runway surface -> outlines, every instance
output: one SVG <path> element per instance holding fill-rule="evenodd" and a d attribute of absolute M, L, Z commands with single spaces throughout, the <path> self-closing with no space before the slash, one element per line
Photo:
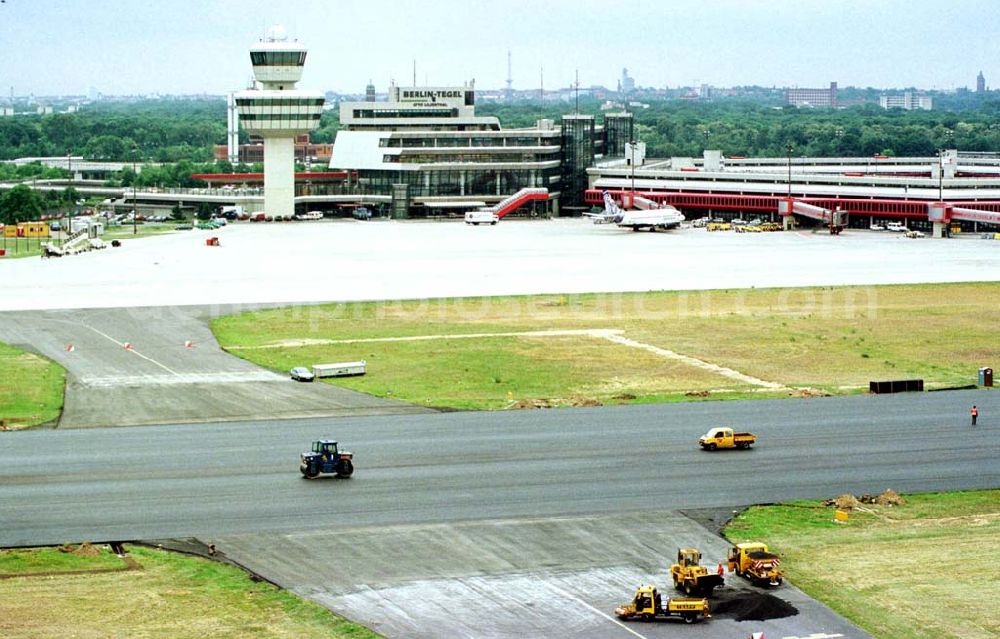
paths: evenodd
<path fill-rule="evenodd" d="M 449 596 L 478 587 L 497 595 L 483 605 L 495 611 L 461 621 L 474 636 L 504 636 L 540 593 L 525 584 L 565 590 L 572 583 L 586 584 L 596 610 L 606 610 L 610 596 L 627 597 L 637 578 L 663 583 L 663 561 L 690 538 L 671 511 L 863 493 L 985 488 L 998 486 L 1000 444 L 993 415 L 1000 414 L 1000 398 L 989 392 L 959 391 L 904 395 L 484 413 L 457 413 L 329 420 L 301 420 L 21 433 L 5 436 L 0 461 L 3 546 L 166 537 L 198 537 L 285 585 L 358 620 L 374 620 L 391 636 L 454 636 L 441 630 Z M 357 472 L 352 480 L 303 480 L 297 470 L 297 453 L 319 437 L 334 437 L 356 454 Z M 696 435 L 717 424 L 734 424 L 758 433 L 761 444 L 751 451 L 699 451 Z M 527 626 L 559 636 L 606 636 L 608 620 L 596 614 L 566 626 L 540 609 Z M 324 586 L 295 568 L 297 563 L 333 553 L 342 560 Z M 821 608 L 795 617 L 803 630 L 828 632 L 835 616 Z M 709 562 L 721 559 L 721 542 L 707 531 L 693 542 L 704 545 Z M 975 431 L 966 422 L 967 407 L 976 402 L 984 415 Z M 579 564 L 580 548 L 588 543 L 603 549 L 585 562 Z M 381 566 L 367 561 L 372 556 L 384 557 Z M 658 539 L 641 531 L 664 530 Z"/>

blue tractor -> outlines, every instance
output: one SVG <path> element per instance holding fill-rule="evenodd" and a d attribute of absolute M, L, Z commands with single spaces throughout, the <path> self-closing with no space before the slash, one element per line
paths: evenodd
<path fill-rule="evenodd" d="M 345 451 L 339 451 L 337 442 L 330 440 L 322 440 L 313 442 L 311 451 L 301 453 L 301 459 L 300 470 L 304 477 L 311 479 L 317 477 L 322 473 L 335 474 L 340 478 L 347 478 L 352 475 L 354 469 L 352 460 L 353 453 Z"/>

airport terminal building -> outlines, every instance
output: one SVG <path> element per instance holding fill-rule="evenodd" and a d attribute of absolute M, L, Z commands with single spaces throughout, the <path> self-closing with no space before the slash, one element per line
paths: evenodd
<path fill-rule="evenodd" d="M 472 82 L 460 87 L 389 87 L 388 101 L 341 102 L 340 119 L 343 129 L 337 134 L 330 162 L 331 170 L 347 172 L 350 181 L 345 190 L 365 195 L 365 201 L 386 208 L 395 218 L 453 215 L 498 202 L 525 188 L 546 188 L 549 199 L 527 205 L 522 215 L 558 216 L 562 207 L 584 207 L 583 196 L 587 182 L 586 169 L 607 154 L 623 155 L 625 142 L 632 137 L 632 114 L 608 114 L 600 126 L 593 115 L 567 115 L 558 123 L 543 119 L 530 128 L 504 130 L 496 117 L 475 115 L 475 90 Z"/>

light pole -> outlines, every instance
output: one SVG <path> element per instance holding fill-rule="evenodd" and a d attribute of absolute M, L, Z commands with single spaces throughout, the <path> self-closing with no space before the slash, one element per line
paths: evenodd
<path fill-rule="evenodd" d="M 785 148 L 787 156 L 787 173 L 788 177 L 787 182 L 787 197 L 791 200 L 791 155 L 794 148 L 791 143 L 787 143 Z"/>
<path fill-rule="evenodd" d="M 939 196 L 938 201 L 943 203 L 943 189 L 944 157 L 944 149 L 938 151 L 939 161 Z"/>
<path fill-rule="evenodd" d="M 69 178 L 70 180 L 70 187 L 69 192 L 72 196 L 73 192 L 72 188 L 73 184 L 72 159 L 71 149 L 67 149 L 67 160 L 68 170 L 70 174 Z M 69 204 L 68 218 L 68 225 L 64 232 L 64 237 L 70 233 L 72 229 L 72 216 L 75 205 L 75 201 L 71 201 Z"/>
<path fill-rule="evenodd" d="M 137 235 L 137 205 L 136 200 L 137 176 L 138 178 L 137 169 L 137 146 L 133 143 L 132 148 L 133 178 L 133 207 L 132 211 L 133 225 L 133 235 Z"/>
<path fill-rule="evenodd" d="M 634 201 L 635 193 L 635 152 L 636 144 L 635 140 L 631 140 L 630 143 L 631 159 L 630 163 L 631 167 L 631 189 L 630 208 Z"/>

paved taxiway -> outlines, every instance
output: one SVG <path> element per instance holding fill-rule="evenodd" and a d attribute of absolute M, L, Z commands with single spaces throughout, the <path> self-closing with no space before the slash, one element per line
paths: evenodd
<path fill-rule="evenodd" d="M 59 420 L 59 428 L 217 421 L 239 419 L 386 414 L 406 414 L 431 411 L 401 402 L 380 398 L 324 383 L 304 384 L 292 381 L 286 373 L 281 374 L 266 370 L 222 351 L 207 324 L 210 318 L 239 310 L 226 307 L 181 307 L 123 308 L 17 312 L 0 313 L 0 341 L 33 350 L 57 362 L 68 371 L 63 412 Z M 306 367 L 319 362 L 303 362 Z"/>
<path fill-rule="evenodd" d="M 264 224 L 238 223 L 217 231 L 189 231 L 125 242 L 122 247 L 57 259 L 0 261 L 0 275 L 5 283 L 0 310 L 308 302 L 567 292 L 678 290 L 761 287 L 1000 280 L 1000 243 L 970 238 L 947 240 L 908 240 L 896 234 L 849 230 L 837 238 L 818 232 L 740 234 L 707 232 L 702 229 L 680 229 L 664 233 L 634 233 L 609 225 L 594 225 L 578 218 L 547 221 L 506 221 L 494 227 L 432 222 L 314 222 Z M 220 237 L 220 247 L 207 247 L 204 240 L 213 234 Z"/>

